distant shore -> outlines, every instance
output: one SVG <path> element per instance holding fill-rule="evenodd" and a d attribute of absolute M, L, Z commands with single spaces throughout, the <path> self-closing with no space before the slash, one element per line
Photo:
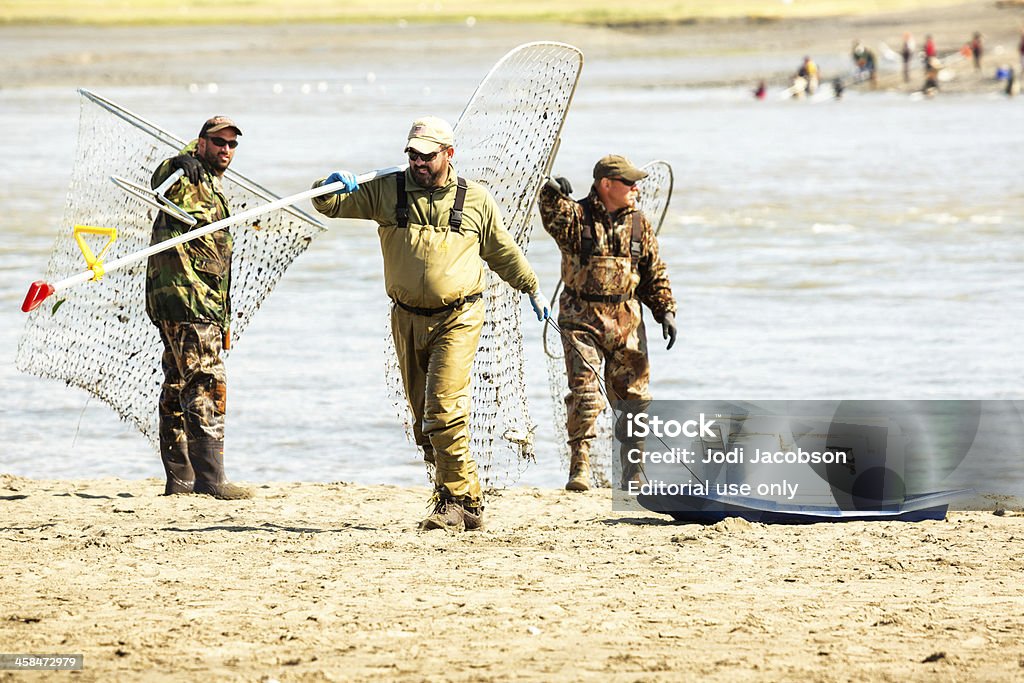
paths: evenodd
<path fill-rule="evenodd" d="M 866 15 L 875 13 L 937 8 L 962 4 L 962 0 L 760 0 L 699 1 L 649 0 L 645 2 L 612 4 L 599 0 L 565 0 L 559 3 L 503 0 L 483 3 L 464 0 L 425 3 L 419 0 L 392 0 L 388 2 L 315 0 L 295 3 L 278 0 L 249 0 L 243 3 L 210 3 L 199 0 L 153 0 L 143 3 L 125 3 L 119 0 L 95 0 L 85 3 L 62 0 L 9 0 L 0 7 L 0 23 L 38 23 L 111 25 L 257 23 L 294 22 L 340 22 L 363 23 L 392 21 L 427 22 L 471 20 L 574 23 L 618 26 L 635 24 L 656 25 L 683 24 L 696 21 L 737 19 L 767 21 L 791 18 L 811 18 Z"/>
<path fill-rule="evenodd" d="M 530 2 L 516 21 L 506 22 L 477 11 L 470 23 L 457 4 L 444 3 L 445 16 L 421 14 L 413 21 L 398 17 L 408 2 L 386 4 L 393 16 L 372 15 L 375 23 L 351 24 L 341 31 L 337 22 L 355 21 L 346 16 L 318 21 L 314 14 L 287 15 L 303 23 L 282 23 L 281 17 L 248 24 L 257 14 L 233 15 L 229 24 L 204 23 L 221 16 L 215 12 L 174 23 L 158 12 L 170 12 L 171 2 L 139 4 L 165 19 L 132 24 L 135 6 L 105 20 L 100 10 L 107 2 L 78 6 L 56 24 L 45 19 L 45 12 L 64 3 L 7 3 L 0 11 L 0 87 L 62 86 L 100 88 L 110 85 L 188 84 L 215 71 L 234 74 L 258 71 L 268 65 L 293 64 L 296 69 L 308 69 L 310 64 L 345 64 L 353 52 L 376 50 L 390 44 L 412 55 L 417 50 L 461 51 L 468 43 L 513 45 L 537 39 L 566 41 L 582 49 L 587 60 L 687 58 L 701 61 L 703 70 L 648 84 L 653 87 L 751 88 L 762 79 L 771 89 L 788 88 L 804 54 L 815 57 L 822 69 L 822 91 L 831 90 L 831 79 L 851 73 L 851 44 L 858 39 L 876 51 L 879 63 L 878 89 L 911 92 L 921 88 L 924 78 L 920 59 L 914 58 L 910 81 L 903 83 L 895 53 L 905 32 L 912 32 L 920 50 L 926 35 L 932 35 L 950 70 L 940 88 L 941 93 L 999 94 L 1006 85 L 993 77 L 997 68 L 1005 64 L 1019 70 L 1017 48 L 1024 23 L 1024 4 L 1001 6 L 991 1 L 962 3 L 929 2 L 855 3 L 865 13 L 884 3 L 887 10 L 868 14 L 827 14 L 848 8 L 844 2 L 766 2 L 682 3 L 681 8 L 703 7 L 707 12 L 698 19 L 672 19 L 673 13 L 657 14 L 666 3 L 642 4 L 644 16 L 615 15 L 587 22 L 585 9 L 598 3 L 581 1 L 568 6 L 582 11 L 571 16 L 546 16 Z M 957 54 L 975 31 L 983 33 L 986 49 L 983 69 L 975 71 L 970 59 Z M 745 13 L 754 5 L 780 11 L 773 19 L 750 19 Z M 724 67 L 738 58 L 760 64 L 741 73 Z M 710 6 L 731 12 L 712 18 Z M 275 3 L 256 1 L 254 8 L 278 7 Z M 175 49 L 187 35 L 189 50 Z M 174 49 L 174 60 L 167 60 L 165 51 Z M 631 77 L 645 79 L 642 69 Z M 488 13 L 502 6 L 487 4 Z M 867 83 L 853 86 L 866 91 Z"/>
<path fill-rule="evenodd" d="M 416 522 L 426 514 L 427 488 L 344 484 L 270 483 L 257 485 L 254 500 L 230 502 L 199 496 L 163 497 L 158 480 L 34 480 L 0 474 L 0 653 L 84 654 L 82 681 L 217 680 L 259 681 L 416 680 L 703 680 L 1012 681 L 1024 671 L 1024 601 L 1019 590 L 1023 512 L 951 512 L 945 521 L 766 525 L 731 519 L 709 526 L 673 523 L 670 518 L 643 512 L 614 512 L 608 489 L 577 495 L 554 489 L 515 488 L 488 497 L 485 531 L 458 533 L 416 531 Z M 0 681 L 22 680 L 23 674 L 0 670 Z"/>

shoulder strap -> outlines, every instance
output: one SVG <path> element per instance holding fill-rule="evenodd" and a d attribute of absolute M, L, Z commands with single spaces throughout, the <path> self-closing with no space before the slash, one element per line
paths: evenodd
<path fill-rule="evenodd" d="M 408 203 L 408 199 L 405 187 L 405 182 L 404 171 L 400 171 L 395 174 L 396 180 L 396 205 L 395 209 L 398 228 L 407 228 L 409 216 Z"/>
<path fill-rule="evenodd" d="M 587 198 L 582 199 L 577 202 L 581 207 L 583 215 L 583 219 L 581 229 L 581 239 L 580 258 L 583 265 L 587 264 L 594 251 L 594 218 L 591 205 Z"/>
<path fill-rule="evenodd" d="M 457 177 L 457 186 L 455 198 L 453 206 L 450 212 L 449 226 L 453 231 L 460 232 L 463 219 L 463 212 L 468 186 L 466 180 L 461 177 Z"/>
<path fill-rule="evenodd" d="M 635 210 L 632 214 L 632 229 L 630 247 L 630 255 L 632 261 L 635 267 L 642 255 L 642 240 L 643 222 L 640 211 Z"/>

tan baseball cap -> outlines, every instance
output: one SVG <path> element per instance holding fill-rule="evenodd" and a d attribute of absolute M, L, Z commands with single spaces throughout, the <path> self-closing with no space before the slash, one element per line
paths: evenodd
<path fill-rule="evenodd" d="M 216 133 L 227 128 L 233 128 L 238 136 L 242 135 L 240 128 L 229 117 L 217 115 L 207 120 L 203 125 L 199 137 L 203 137 L 208 134 Z"/>
<path fill-rule="evenodd" d="M 454 143 L 454 135 L 451 126 L 444 120 L 438 117 L 426 116 L 414 121 L 408 135 L 408 142 L 407 147 L 424 154 L 432 153 L 444 147 L 451 147 Z"/>
<path fill-rule="evenodd" d="M 646 178 L 648 173 L 634 166 L 628 159 L 623 156 L 617 155 L 607 155 L 599 160 L 596 164 L 593 171 L 593 176 L 596 181 L 602 178 L 620 178 L 631 182 L 635 182 Z"/>

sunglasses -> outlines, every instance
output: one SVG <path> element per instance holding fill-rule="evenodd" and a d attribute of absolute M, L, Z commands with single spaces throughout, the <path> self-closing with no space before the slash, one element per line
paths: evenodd
<path fill-rule="evenodd" d="M 417 161 L 417 160 L 429 163 L 433 161 L 437 156 L 439 154 L 447 149 L 446 147 L 442 147 L 435 152 L 428 154 L 424 154 L 409 148 L 405 150 L 410 161 Z"/>
<path fill-rule="evenodd" d="M 209 142 L 218 147 L 227 147 L 231 149 L 235 149 L 238 145 L 238 139 L 229 140 L 219 137 L 211 137 L 207 136 L 206 138 Z"/>
<path fill-rule="evenodd" d="M 636 185 L 636 181 L 629 181 L 622 178 L 618 178 L 616 177 L 611 179 L 618 182 L 628 187 L 632 187 Z"/>

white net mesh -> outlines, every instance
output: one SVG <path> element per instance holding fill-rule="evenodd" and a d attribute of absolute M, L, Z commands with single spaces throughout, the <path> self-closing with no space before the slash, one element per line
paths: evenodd
<path fill-rule="evenodd" d="M 565 399 L 568 389 L 563 346 L 558 334 L 553 326 L 545 325 L 544 343 L 556 441 L 559 445 L 560 459 L 566 467 L 570 457 L 566 427 L 567 410 Z M 649 175 L 638 183 L 640 190 L 639 206 L 658 235 L 666 214 L 673 188 L 673 175 L 670 165 L 663 161 L 653 161 L 642 167 Z M 603 487 L 610 485 L 612 469 L 613 422 L 611 408 L 606 404 L 597 421 L 597 435 L 591 447 L 590 456 L 593 484 Z M 552 318 L 557 319 L 557 306 L 562 283 L 558 284 L 552 300 Z"/>
<path fill-rule="evenodd" d="M 162 347 L 157 329 L 145 314 L 145 260 L 107 274 L 100 280 L 58 292 L 55 306 L 44 305 L 30 313 L 18 350 L 16 365 L 20 370 L 80 387 L 109 404 L 121 418 L 133 424 L 156 446 L 158 442 L 157 404 L 163 377 L 160 362 Z M 111 184 L 110 177 L 115 175 L 148 188 L 150 175 L 159 163 L 182 148 L 186 142 L 108 101 L 84 90 L 82 96 L 77 153 L 62 224 L 44 278 L 52 283 L 85 270 L 85 262 L 69 228 L 79 224 L 117 228 L 117 238 L 104 258 L 109 262 L 149 246 L 155 211 Z M 324 228 L 317 220 L 295 209 L 283 209 L 262 214 L 258 219 L 232 228 L 235 244 L 232 268 L 231 296 L 233 311 L 232 338 L 240 338 L 264 299 L 292 262 Z M 224 175 L 224 190 L 234 214 L 278 198 L 231 169 Z"/>
<path fill-rule="evenodd" d="M 540 184 L 552 161 L 564 118 L 573 96 L 582 65 L 582 53 L 574 47 L 559 43 L 540 42 L 520 46 L 499 61 L 478 87 L 455 127 L 456 166 L 458 173 L 487 187 L 501 208 L 505 226 L 525 253 L 532 228 L 531 213 Z M 505 486 L 515 481 L 527 463 L 534 459 L 533 428 L 527 409 L 519 295 L 490 271 L 485 295 L 486 317 L 472 376 L 471 450 L 478 463 L 484 488 Z M 385 335 L 388 385 L 411 438 L 411 416 L 406 403 L 390 333 Z"/>

